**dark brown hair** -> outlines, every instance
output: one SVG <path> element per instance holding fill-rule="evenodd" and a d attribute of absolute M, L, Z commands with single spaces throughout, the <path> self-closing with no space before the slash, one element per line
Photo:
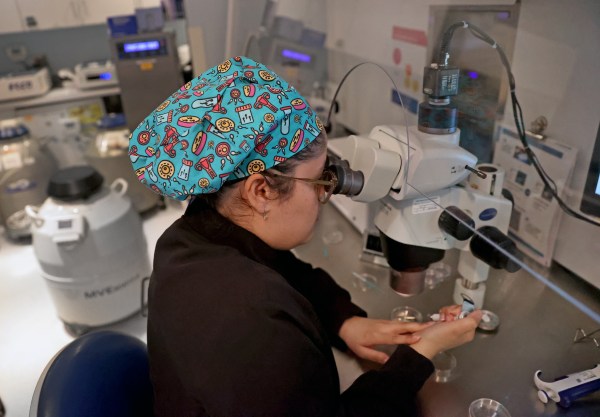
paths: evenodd
<path fill-rule="evenodd" d="M 271 168 L 279 173 L 290 175 L 302 161 L 310 160 L 319 156 L 326 150 L 327 144 L 327 136 L 323 129 L 320 134 L 307 146 L 303 150 L 279 164 Z M 243 179 L 227 182 L 222 186 L 220 190 L 214 193 L 197 195 L 192 201 L 196 203 L 202 203 L 216 209 L 225 194 L 237 183 L 246 179 Z M 269 176 L 270 169 L 264 171 L 264 175 L 268 178 L 269 185 L 277 192 L 280 198 L 285 198 L 289 196 L 294 186 L 295 181 L 290 181 L 285 178 L 279 177 Z"/>

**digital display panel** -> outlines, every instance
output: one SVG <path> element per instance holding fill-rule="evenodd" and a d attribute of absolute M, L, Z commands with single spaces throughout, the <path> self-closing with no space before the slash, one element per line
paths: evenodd
<path fill-rule="evenodd" d="M 312 59 L 312 57 L 308 54 L 303 53 L 289 49 L 283 49 L 281 52 L 282 56 L 285 58 L 293 59 L 297 61 L 309 63 Z"/>
<path fill-rule="evenodd" d="M 117 55 L 119 59 L 137 59 L 154 58 L 160 56 L 164 56 L 168 55 L 168 51 L 165 39 L 158 38 L 138 40 L 134 41 L 130 40 L 116 43 Z"/>
<path fill-rule="evenodd" d="M 61 230 L 68 229 L 72 228 L 72 220 L 70 219 L 66 220 L 58 220 L 58 229 Z"/>
<path fill-rule="evenodd" d="M 148 41 L 137 42 L 125 43 L 123 45 L 123 49 L 125 53 L 143 52 L 148 51 L 154 51 L 159 50 L 160 44 L 158 40 L 152 40 Z"/>

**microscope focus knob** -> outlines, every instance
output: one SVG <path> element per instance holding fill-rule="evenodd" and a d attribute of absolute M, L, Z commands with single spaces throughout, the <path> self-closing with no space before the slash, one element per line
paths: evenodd
<path fill-rule="evenodd" d="M 474 234 L 473 230 L 475 227 L 475 222 L 471 217 L 459 208 L 455 206 L 448 206 L 441 214 L 438 219 L 438 225 L 441 230 L 449 234 L 458 240 L 463 241 L 469 239 Z M 470 228 L 466 226 L 467 224 Z"/>

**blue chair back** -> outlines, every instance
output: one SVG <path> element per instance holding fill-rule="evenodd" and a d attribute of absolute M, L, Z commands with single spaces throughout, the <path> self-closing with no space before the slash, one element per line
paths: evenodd
<path fill-rule="evenodd" d="M 152 387 L 149 376 L 147 348 L 144 342 L 132 336 L 114 331 L 103 330 L 87 334 L 76 339 L 61 350 L 50 362 L 41 376 L 35 391 L 30 411 L 30 417 L 152 417 L 153 398 Z"/>

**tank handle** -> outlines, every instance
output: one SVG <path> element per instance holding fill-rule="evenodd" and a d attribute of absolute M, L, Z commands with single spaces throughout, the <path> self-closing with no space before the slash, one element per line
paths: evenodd
<path fill-rule="evenodd" d="M 25 211 L 28 217 L 32 220 L 33 224 L 37 227 L 42 227 L 44 223 L 44 219 L 38 215 L 39 211 L 39 207 L 31 205 L 26 205 L 25 207 Z"/>
<path fill-rule="evenodd" d="M 126 180 L 122 178 L 116 178 L 110 186 L 111 189 L 116 192 L 119 196 L 123 196 L 127 191 L 128 187 L 128 184 Z"/>

